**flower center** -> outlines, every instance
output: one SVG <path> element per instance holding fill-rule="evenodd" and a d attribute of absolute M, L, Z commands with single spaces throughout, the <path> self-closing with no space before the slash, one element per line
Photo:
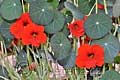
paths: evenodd
<path fill-rule="evenodd" d="M 32 32 L 31 34 L 34 38 L 39 34 L 37 32 Z"/>
<path fill-rule="evenodd" d="M 93 59 L 94 57 L 94 53 L 89 53 L 88 56 L 89 58 Z"/>
<path fill-rule="evenodd" d="M 76 24 L 74 24 L 74 29 L 78 29 L 78 25 Z"/>
<path fill-rule="evenodd" d="M 24 21 L 23 24 L 23 26 L 27 26 L 29 23 L 26 21 Z"/>

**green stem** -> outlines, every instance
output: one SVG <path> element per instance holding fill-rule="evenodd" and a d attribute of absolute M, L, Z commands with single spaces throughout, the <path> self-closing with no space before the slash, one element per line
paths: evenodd
<path fill-rule="evenodd" d="M 104 5 L 105 13 L 108 14 L 107 7 L 107 5 L 106 0 L 102 0 L 104 1 Z"/>
<path fill-rule="evenodd" d="M 90 16 L 96 4 L 96 2 L 91 9 L 87 16 Z"/>
<path fill-rule="evenodd" d="M 23 13 L 25 13 L 25 11 L 24 0 L 21 0 L 22 4 Z"/>
<path fill-rule="evenodd" d="M 96 15 L 98 12 L 98 0 L 96 0 Z"/>
<path fill-rule="evenodd" d="M 112 70 L 112 64 L 108 64 L 109 68 L 109 70 Z"/>
<path fill-rule="evenodd" d="M 102 74 L 106 73 L 105 72 L 105 64 L 103 65 Z"/>

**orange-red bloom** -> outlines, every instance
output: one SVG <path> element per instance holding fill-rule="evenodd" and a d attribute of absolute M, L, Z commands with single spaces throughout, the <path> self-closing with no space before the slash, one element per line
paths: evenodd
<path fill-rule="evenodd" d="M 99 45 L 93 45 L 91 46 L 87 44 L 85 44 L 81 46 L 78 50 L 78 54 L 76 58 L 76 65 L 80 68 L 88 68 L 88 69 L 98 66 L 102 66 L 104 63 L 104 48 Z"/>
<path fill-rule="evenodd" d="M 45 43 L 47 39 L 47 37 L 45 33 L 44 32 L 44 27 L 40 25 L 41 26 L 34 24 L 29 24 L 28 27 L 24 28 L 24 30 L 22 36 L 22 43 L 25 45 L 30 45 L 30 44 L 34 46 L 38 46 L 42 43 Z"/>
<path fill-rule="evenodd" d="M 15 23 L 11 24 L 10 29 L 11 34 L 15 36 L 15 38 L 20 39 L 23 31 L 25 27 L 27 27 L 28 24 L 32 23 L 32 20 L 30 18 L 29 13 L 23 13 L 19 19 L 17 19 Z"/>
<path fill-rule="evenodd" d="M 77 37 L 78 38 L 84 34 L 84 27 L 83 29 L 84 24 L 84 20 L 75 20 L 74 22 L 69 24 L 68 27 L 73 36 Z"/>
<path fill-rule="evenodd" d="M 104 10 L 104 5 L 102 4 L 98 4 L 98 9 Z"/>

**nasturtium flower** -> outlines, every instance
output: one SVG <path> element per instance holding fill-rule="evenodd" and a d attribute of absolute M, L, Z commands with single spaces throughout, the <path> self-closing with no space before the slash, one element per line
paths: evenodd
<path fill-rule="evenodd" d="M 76 58 L 76 65 L 80 68 L 89 68 L 87 69 L 93 68 L 97 66 L 101 67 L 104 63 L 104 48 L 102 46 L 95 44 L 96 45 L 91 45 L 91 46 L 87 44 L 85 44 L 81 46 L 78 48 L 78 54 Z"/>
<path fill-rule="evenodd" d="M 15 38 L 20 39 L 23 31 L 26 26 L 27 28 L 27 25 L 32 23 L 32 21 L 29 15 L 29 13 L 24 13 L 19 17 L 21 18 L 18 18 L 15 22 L 11 24 L 10 29 L 11 34 L 15 37 Z"/>
<path fill-rule="evenodd" d="M 70 33 L 74 36 L 78 38 L 82 36 L 83 34 L 84 36 L 84 20 L 75 20 L 75 21 L 69 24 L 68 27 L 70 31 Z"/>
<path fill-rule="evenodd" d="M 40 25 L 33 24 L 29 24 L 26 28 L 25 27 L 22 35 L 22 41 L 23 45 L 30 45 L 38 47 L 39 45 L 46 42 L 47 38 L 46 34 L 44 32 L 44 27 Z"/>
<path fill-rule="evenodd" d="M 99 3 L 97 6 L 98 6 L 98 9 L 103 10 L 104 10 L 104 5 Z"/>

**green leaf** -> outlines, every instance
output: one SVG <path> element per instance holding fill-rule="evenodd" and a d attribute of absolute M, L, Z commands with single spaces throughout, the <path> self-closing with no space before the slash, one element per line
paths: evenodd
<path fill-rule="evenodd" d="M 57 8 L 59 4 L 59 0 L 48 0 L 48 1 L 53 7 L 55 10 Z"/>
<path fill-rule="evenodd" d="M 64 5 L 66 8 L 72 12 L 74 18 L 77 19 L 82 19 L 84 16 L 80 11 L 74 4 L 69 2 L 65 2 Z"/>
<path fill-rule="evenodd" d="M 54 18 L 52 22 L 46 26 L 45 27 L 45 31 L 48 33 L 55 33 L 61 30 L 64 26 L 65 19 L 63 15 L 63 14 L 58 11 L 55 11 Z"/>
<path fill-rule="evenodd" d="M 69 52 L 71 48 L 71 43 L 70 42 L 65 35 L 61 32 L 54 34 L 50 40 L 51 46 L 54 53 L 54 57 L 58 60 L 60 60 L 68 56 L 69 54 Z"/>
<path fill-rule="evenodd" d="M 94 4 L 95 0 L 78 0 L 78 7 L 81 12 L 87 15 L 90 11 L 92 7 Z"/>
<path fill-rule="evenodd" d="M 120 64 L 120 56 L 116 56 L 118 57 L 115 57 L 114 62 L 118 64 Z"/>
<path fill-rule="evenodd" d="M 120 0 L 116 0 L 115 4 L 113 6 L 113 16 L 115 17 L 119 17 L 120 15 L 120 9 L 119 11 L 120 7 Z"/>
<path fill-rule="evenodd" d="M 26 2 L 31 3 L 35 1 L 38 1 L 36 0 L 25 0 Z M 42 1 L 48 1 L 46 0 L 39 0 Z"/>
<path fill-rule="evenodd" d="M 3 21 L 0 26 L 0 32 L 3 37 L 7 38 L 12 39 L 12 36 L 9 30 L 10 24 L 4 21 Z"/>
<path fill-rule="evenodd" d="M 4 0 L 0 8 L 0 12 L 2 17 L 8 20 L 12 20 L 17 18 L 20 17 L 21 13 L 22 15 L 22 7 L 20 1 L 21 0 Z"/>
<path fill-rule="evenodd" d="M 9 30 L 9 28 L 10 24 L 4 21 L 3 21 L 0 26 L 0 32 L 1 36 L 4 40 L 5 44 L 7 48 L 9 47 L 11 42 L 13 38 Z"/>
<path fill-rule="evenodd" d="M 74 67 L 75 65 L 76 54 L 74 50 L 71 50 L 69 53 L 69 55 L 63 59 L 58 61 L 60 64 L 61 65 L 65 68 L 67 69 L 70 68 Z"/>
<path fill-rule="evenodd" d="M 120 80 L 120 74 L 117 72 L 113 70 L 109 70 L 111 71 L 106 71 L 105 74 L 103 74 L 102 78 L 99 80 Z"/>
<path fill-rule="evenodd" d="M 114 59 L 117 55 L 120 50 L 120 44 L 117 38 L 112 35 L 108 35 L 103 38 L 98 40 L 94 40 L 93 39 L 92 44 L 99 44 L 104 47 L 104 51 L 105 63 L 110 63 L 114 62 Z"/>
<path fill-rule="evenodd" d="M 84 26 L 86 34 L 91 38 L 93 39 L 97 39 L 102 37 L 106 35 L 112 28 L 112 22 L 111 18 L 103 13 L 99 13 L 101 14 L 96 14 L 90 15 L 86 21 Z"/>
<path fill-rule="evenodd" d="M 2 4 L 3 0 L 0 0 L 0 6 Z"/>
<path fill-rule="evenodd" d="M 36 0 L 32 2 L 30 6 L 30 15 L 33 21 L 38 24 L 46 25 L 50 23 L 53 19 L 54 17 L 54 13 L 51 6 L 50 5 L 50 4 L 45 1 L 37 0 Z"/>
<path fill-rule="evenodd" d="M 107 7 L 113 7 L 114 4 L 116 0 L 107 0 Z M 102 0 L 98 0 L 99 3 L 104 5 L 104 1 Z"/>
<path fill-rule="evenodd" d="M 64 35 L 68 36 L 69 35 L 69 31 L 67 27 L 68 26 L 64 26 L 63 30 L 61 31 L 65 34 Z"/>
<path fill-rule="evenodd" d="M 6 68 L 1 65 L 0 66 L 0 76 L 4 77 L 5 78 L 9 79 L 8 72 Z M 0 80 L 4 80 L 4 79 L 0 77 Z"/>
<path fill-rule="evenodd" d="M 73 16 L 71 12 L 70 11 L 66 11 L 65 14 L 65 23 L 69 23 L 72 22 L 73 18 Z"/>

